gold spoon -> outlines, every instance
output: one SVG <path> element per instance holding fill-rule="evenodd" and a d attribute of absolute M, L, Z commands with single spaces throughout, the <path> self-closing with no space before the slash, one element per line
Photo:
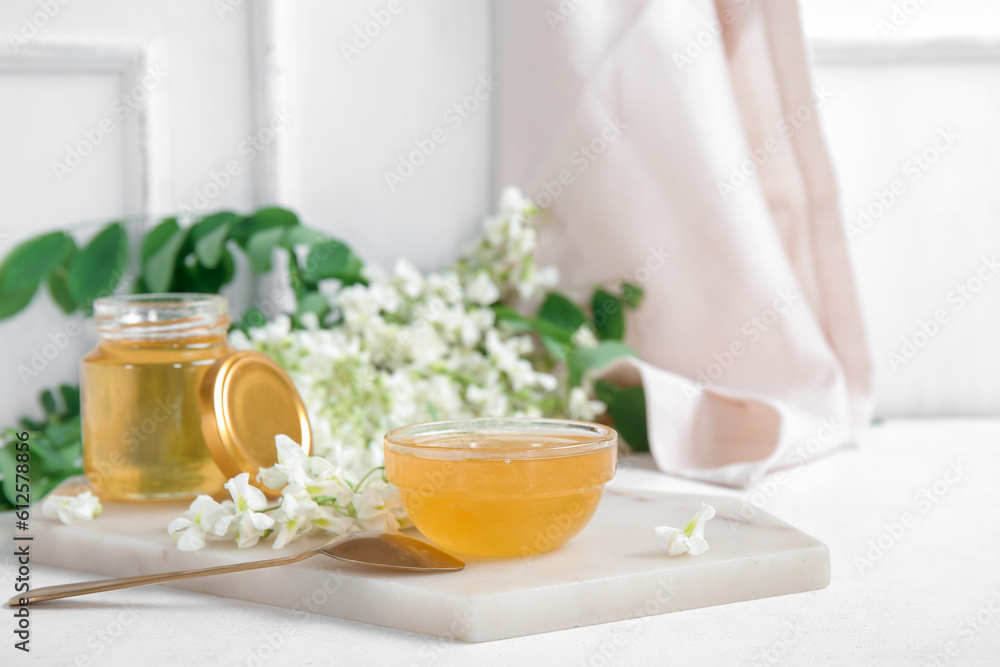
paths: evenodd
<path fill-rule="evenodd" d="M 202 569 L 68 584 L 35 589 L 10 599 L 8 603 L 10 607 L 20 606 L 25 598 L 29 604 L 82 595 L 183 579 L 259 569 L 296 563 L 320 553 L 342 561 L 389 569 L 422 572 L 451 572 L 463 570 L 465 563 L 440 549 L 417 539 L 398 534 L 370 531 L 365 531 L 338 537 L 320 546 L 292 556 Z"/>

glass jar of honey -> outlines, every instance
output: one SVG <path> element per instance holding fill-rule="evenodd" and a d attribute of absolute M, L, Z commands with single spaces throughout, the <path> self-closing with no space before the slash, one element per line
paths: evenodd
<path fill-rule="evenodd" d="M 219 360 L 234 352 L 226 339 L 230 322 L 226 298 L 215 295 L 189 294 L 119 295 L 94 301 L 94 319 L 99 345 L 83 359 L 81 380 L 83 433 L 83 460 L 86 476 L 101 498 L 128 500 L 185 498 L 220 490 L 226 478 L 214 461 L 202 431 L 200 388 L 207 371 Z"/>

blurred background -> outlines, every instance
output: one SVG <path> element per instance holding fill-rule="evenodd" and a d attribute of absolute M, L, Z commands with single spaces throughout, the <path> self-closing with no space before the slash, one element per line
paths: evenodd
<path fill-rule="evenodd" d="M 504 56 L 499 35 L 504 0 L 368 0 L 340 4 L 313 0 L 6 0 L 0 7 L 0 204 L 0 250 L 5 254 L 24 238 L 54 227 L 98 225 L 129 214 L 241 210 L 273 202 L 295 209 L 304 221 L 348 241 L 361 256 L 387 266 L 404 254 L 425 269 L 441 267 L 476 233 L 480 218 L 494 208 L 498 96 L 503 94 Z M 824 92 L 819 112 L 841 187 L 842 205 L 877 370 L 877 416 L 1000 415 L 1000 186 L 1000 4 L 986 0 L 801 0 L 805 32 L 812 52 L 816 85 Z M 75 378 L 78 360 L 95 342 L 89 332 L 65 336 L 66 347 L 36 375 L 25 378 L 17 370 L 66 325 L 49 298 L 38 297 L 24 314 L 0 323 L 0 423 L 35 410 L 39 390 Z M 400 179 L 400 160 L 439 128 L 444 134 L 425 161 Z M 589 0 L 539 1 L 539 22 L 551 11 L 567 12 Z M 538 189 L 521 183 L 530 197 Z"/>

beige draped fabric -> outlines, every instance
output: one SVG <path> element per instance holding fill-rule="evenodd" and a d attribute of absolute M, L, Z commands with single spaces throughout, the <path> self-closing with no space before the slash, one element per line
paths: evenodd
<path fill-rule="evenodd" d="M 837 201 L 837 191 L 818 116 L 833 93 L 813 83 L 795 0 L 650 0 L 506 0 L 502 3 L 498 184 L 516 184 L 551 213 L 543 240 L 545 258 L 559 267 L 565 288 L 630 281 L 644 287 L 647 300 L 630 319 L 627 340 L 644 360 L 619 362 L 607 371 L 623 382 L 644 382 L 651 447 L 657 465 L 666 472 L 737 486 L 750 485 L 769 470 L 810 460 L 851 442 L 870 419 L 872 370 Z"/>

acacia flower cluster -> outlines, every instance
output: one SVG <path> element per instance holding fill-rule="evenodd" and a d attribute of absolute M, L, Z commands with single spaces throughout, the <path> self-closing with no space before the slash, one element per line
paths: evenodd
<path fill-rule="evenodd" d="M 208 541 L 235 541 L 239 548 L 253 547 L 261 540 L 274 536 L 273 549 L 280 549 L 301 536 L 322 533 L 333 537 L 361 530 L 397 531 L 408 522 L 397 491 L 383 476 L 379 468 L 374 469 L 356 482 L 351 482 L 345 472 L 325 458 L 305 455 L 300 445 L 284 434 L 276 437 L 277 465 L 259 470 L 256 480 L 268 488 L 281 491 L 280 499 L 271 502 L 261 490 L 250 484 L 249 473 L 243 473 L 224 484 L 232 499 L 219 502 L 204 494 L 195 499 L 186 513 L 169 524 L 168 531 L 181 551 L 194 551 L 205 547 Z"/>
<path fill-rule="evenodd" d="M 390 275 L 370 263 L 362 270 L 366 282 L 345 286 L 334 280 L 320 285 L 332 310 L 323 320 L 308 312 L 293 326 L 292 318 L 282 315 L 264 326 L 231 336 L 234 347 L 263 351 L 286 369 L 305 401 L 313 432 L 314 453 L 336 460 L 346 470 L 357 473 L 382 464 L 382 435 L 393 428 L 422 421 L 483 417 L 569 417 L 591 421 L 603 412 L 605 404 L 592 400 L 584 387 L 569 388 L 555 357 L 531 336 L 497 320 L 493 305 L 537 297 L 556 282 L 556 271 L 536 267 L 537 209 L 514 188 L 503 192 L 498 213 L 483 220 L 483 238 L 470 246 L 451 270 L 423 275 L 408 261 L 400 260 Z M 591 331 L 582 332 L 579 345 L 595 343 Z"/>

